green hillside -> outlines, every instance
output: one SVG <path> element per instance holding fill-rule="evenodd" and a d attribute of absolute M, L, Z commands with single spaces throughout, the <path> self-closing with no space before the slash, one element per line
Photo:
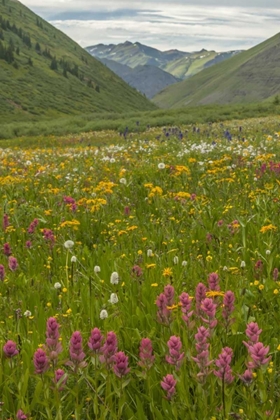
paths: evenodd
<path fill-rule="evenodd" d="M 165 108 L 212 104 L 251 103 L 267 99 L 279 93 L 280 89 L 280 33 L 251 49 L 204 70 L 191 78 L 165 89 L 152 99 L 159 106 Z"/>
<path fill-rule="evenodd" d="M 114 112 L 155 109 L 154 105 L 134 89 L 130 87 L 101 63 L 91 56 L 86 51 L 64 34 L 40 18 L 19 2 L 14 0 L 0 0 L 0 79 L 1 83 L 0 98 L 0 121 L 5 122 L 57 117 L 66 115 L 105 111 Z"/>

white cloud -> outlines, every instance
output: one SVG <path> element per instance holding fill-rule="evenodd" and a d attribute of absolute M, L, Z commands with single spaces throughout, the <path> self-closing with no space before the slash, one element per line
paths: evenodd
<path fill-rule="evenodd" d="M 99 43 L 118 43 L 126 40 L 137 41 L 162 49 L 176 48 L 187 51 L 198 50 L 202 48 L 213 49 L 220 51 L 232 49 L 244 49 L 253 46 L 277 33 L 279 29 L 280 9 L 279 0 L 246 0 L 246 7 L 241 7 L 244 0 L 229 1 L 225 0 L 190 0 L 187 5 L 185 0 L 176 0 L 172 2 L 165 0 L 158 1 L 144 0 L 140 2 L 122 0 L 118 1 L 114 0 L 80 0 L 76 1 L 72 0 L 50 0 L 42 6 L 41 0 L 22 0 L 26 5 L 31 7 L 43 17 L 56 16 L 58 18 L 50 22 L 83 46 L 93 45 Z M 77 17 L 88 10 L 88 16 L 84 13 L 83 17 Z"/>

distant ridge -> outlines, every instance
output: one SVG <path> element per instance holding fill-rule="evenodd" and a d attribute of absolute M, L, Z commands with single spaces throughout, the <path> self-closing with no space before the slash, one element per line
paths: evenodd
<path fill-rule="evenodd" d="M 216 64 L 217 62 L 225 60 L 239 53 L 241 51 L 232 51 L 221 53 L 204 49 L 200 51 L 191 53 L 173 49 L 166 51 L 162 51 L 142 44 L 138 42 L 133 43 L 128 41 L 116 45 L 112 44 L 108 45 L 100 44 L 87 47 L 86 50 L 92 55 L 102 60 L 107 59 L 126 65 L 132 68 L 142 65 L 155 66 L 171 74 L 176 78 L 183 79 L 190 77 L 207 67 Z"/>
<path fill-rule="evenodd" d="M 166 108 L 176 108 L 186 106 L 214 104 L 252 103 L 270 99 L 280 92 L 280 32 L 278 34 L 262 43 L 227 60 L 205 69 L 190 79 L 169 87 L 164 90 L 154 97 L 154 101 L 158 106 Z"/>

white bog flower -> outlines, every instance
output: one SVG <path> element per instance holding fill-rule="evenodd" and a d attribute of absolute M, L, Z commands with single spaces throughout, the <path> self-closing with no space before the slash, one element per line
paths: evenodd
<path fill-rule="evenodd" d="M 158 165 L 158 169 L 165 169 L 165 164 L 163 163 L 159 163 Z"/>
<path fill-rule="evenodd" d="M 125 178 L 121 178 L 119 182 L 124 185 L 128 184 L 127 183 L 126 179 Z"/>
<path fill-rule="evenodd" d="M 27 310 L 24 312 L 24 316 L 29 317 L 32 315 L 31 311 Z"/>
<path fill-rule="evenodd" d="M 104 308 L 102 311 L 101 309 L 100 315 L 100 319 L 105 320 L 103 319 L 108 318 L 108 313 Z"/>
<path fill-rule="evenodd" d="M 270 250 L 266 250 L 266 255 L 270 255 L 271 253 L 271 251 Z"/>
<path fill-rule="evenodd" d="M 54 284 L 54 288 L 56 289 L 60 289 L 62 287 L 61 283 L 57 282 Z"/>
<path fill-rule="evenodd" d="M 174 256 L 173 261 L 175 265 L 178 264 L 179 260 L 178 256 Z"/>
<path fill-rule="evenodd" d="M 243 268 L 247 267 L 246 266 L 246 265 L 245 261 L 241 261 L 240 267 Z"/>
<path fill-rule="evenodd" d="M 65 240 L 64 246 L 66 249 L 70 249 L 73 248 L 74 244 L 75 243 L 71 240 L 67 240 L 66 242 Z"/>
<path fill-rule="evenodd" d="M 95 266 L 94 268 L 94 272 L 97 273 L 101 272 L 101 270 L 100 266 Z"/>
<path fill-rule="evenodd" d="M 77 257 L 76 256 L 72 256 L 71 259 L 71 263 L 76 263 L 77 261 Z"/>
<path fill-rule="evenodd" d="M 119 274 L 117 272 L 113 272 L 111 275 L 110 279 L 110 283 L 113 284 L 118 284 L 119 282 Z"/>
<path fill-rule="evenodd" d="M 153 256 L 153 251 L 150 249 L 148 249 L 147 252 L 147 256 L 149 257 Z"/>
<path fill-rule="evenodd" d="M 117 295 L 118 294 L 112 293 L 110 296 L 109 302 L 112 304 L 114 304 L 118 303 L 118 299 Z"/>
<path fill-rule="evenodd" d="M 187 266 L 187 261 L 183 260 L 185 261 L 182 261 L 182 265 L 183 267 Z"/>

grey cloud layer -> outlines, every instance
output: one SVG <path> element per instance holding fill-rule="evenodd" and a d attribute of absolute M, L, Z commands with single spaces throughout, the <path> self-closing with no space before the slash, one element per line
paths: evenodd
<path fill-rule="evenodd" d="M 106 2 L 98 0 L 60 1 L 48 0 L 47 6 L 39 0 L 23 0 L 24 3 L 74 39 L 83 46 L 92 45 L 98 43 L 118 43 L 126 40 L 137 41 L 162 49 L 176 48 L 188 51 L 197 50 L 203 47 L 220 51 L 224 50 L 248 48 L 277 33 L 279 29 L 280 9 L 279 0 L 246 0 L 246 8 L 242 7 L 245 1 L 237 0 L 208 0 L 182 1 L 152 1 L 144 0 L 140 2 L 108 0 Z"/>

